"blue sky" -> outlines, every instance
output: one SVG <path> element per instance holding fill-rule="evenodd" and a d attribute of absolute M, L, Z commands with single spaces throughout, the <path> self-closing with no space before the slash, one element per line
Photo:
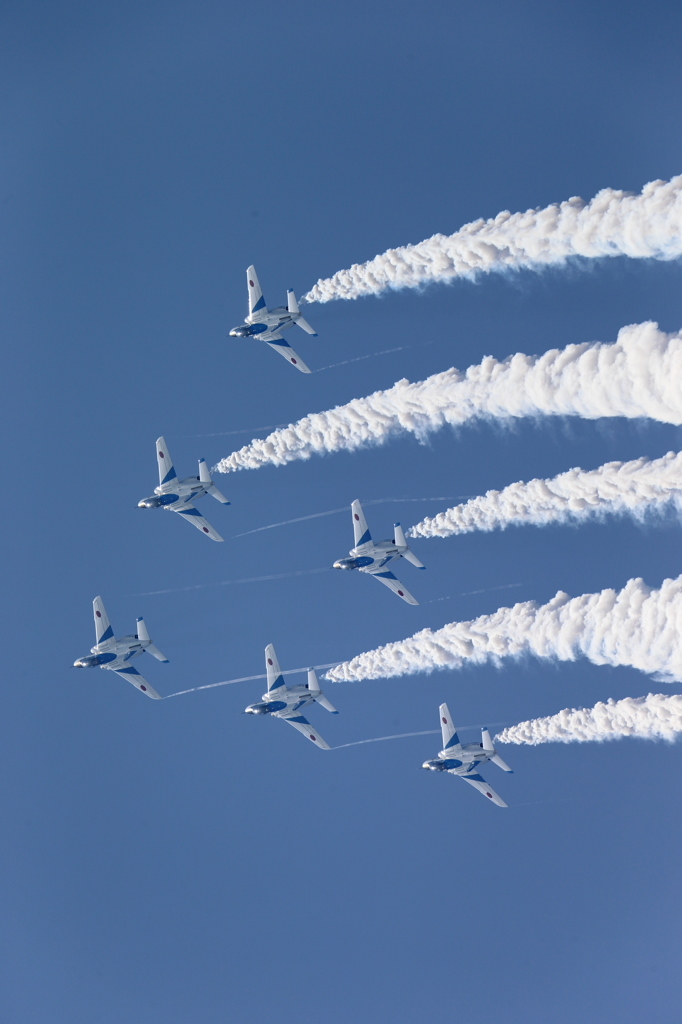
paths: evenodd
<path fill-rule="evenodd" d="M 143 615 L 169 666 L 145 659 L 149 680 L 162 693 L 263 671 L 264 645 L 274 643 L 284 668 L 336 661 L 423 628 L 482 614 L 514 601 L 594 591 L 641 575 L 652 587 L 682 571 L 678 522 L 643 527 L 624 521 L 413 542 L 428 572 L 401 571 L 421 605 L 409 608 L 367 578 L 328 571 L 258 583 L 218 585 L 222 581 L 328 567 L 352 545 L 348 513 L 232 539 L 247 529 L 368 499 L 473 495 L 522 479 L 680 449 L 682 430 L 650 422 L 520 422 L 513 430 L 484 424 L 362 451 L 218 478 L 233 506 L 202 508 L 227 542 L 213 545 L 175 517 L 135 508 L 156 483 L 154 440 L 164 434 L 180 475 L 192 473 L 200 456 L 212 464 L 266 427 L 452 366 L 591 340 L 612 341 L 622 325 L 653 318 L 668 332 L 682 327 L 679 264 L 606 263 L 309 307 L 320 339 L 295 338 L 311 369 L 390 348 L 400 350 L 304 377 L 262 344 L 225 338 L 246 313 L 244 268 L 254 262 L 270 305 L 349 264 L 503 209 L 519 210 L 680 174 L 679 9 L 665 3 L 344 3 L 13 3 L 0 13 L 2 275 L 4 465 L 14 495 L 5 502 L 4 684 L 0 690 L 2 1018 L 15 1024 L 213 1024 L 218 1022 L 410 1024 L 447 1015 L 493 1014 L 506 1022 L 677 1021 L 680 883 L 679 746 L 638 742 L 504 750 L 515 775 L 488 774 L 511 808 L 500 812 L 456 780 L 415 770 L 439 749 L 438 737 L 420 737 L 320 753 L 282 724 L 239 714 L 263 690 L 257 681 L 151 703 L 108 673 L 70 667 L 92 644 L 91 600 L 101 593 L 119 635 Z M 423 677 L 333 686 L 339 717 L 310 713 L 330 744 L 435 727 L 441 700 L 463 726 L 518 720 L 662 688 L 634 670 L 530 662 Z M 447 503 L 393 501 L 366 510 L 375 535 L 440 511 Z"/>

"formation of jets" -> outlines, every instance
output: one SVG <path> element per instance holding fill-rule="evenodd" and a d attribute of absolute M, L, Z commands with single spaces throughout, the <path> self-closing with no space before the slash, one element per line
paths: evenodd
<path fill-rule="evenodd" d="M 260 701 L 249 705 L 245 714 L 277 718 L 287 722 L 321 750 L 332 749 L 301 711 L 316 702 L 332 714 L 339 714 L 321 690 L 314 668 L 308 670 L 307 683 L 287 687 L 273 646 L 265 648 L 267 690 Z M 112 671 L 152 699 L 163 699 L 130 662 L 145 651 L 164 664 L 169 661 L 151 641 L 144 619 L 137 618 L 136 633 L 116 638 L 100 596 L 93 601 L 96 642 L 89 655 L 77 659 L 74 664 L 78 668 L 98 667 Z M 211 539 L 220 543 L 224 540 L 193 504 L 207 493 L 224 505 L 231 504 L 214 485 L 205 459 L 198 460 L 199 475 L 179 479 L 163 436 L 155 442 L 160 483 L 151 495 L 137 503 L 140 508 L 162 508 L 175 512 Z M 333 568 L 345 570 L 358 570 L 377 579 L 409 605 L 418 605 L 416 600 L 388 567 L 402 557 L 420 570 L 426 568 L 406 543 L 404 533 L 399 523 L 394 524 L 393 540 L 373 541 L 359 499 L 351 504 L 354 542 L 348 557 L 335 560 Z M 230 330 L 230 337 L 257 338 L 265 342 L 303 373 L 312 372 L 282 337 L 282 332 L 295 324 L 311 336 L 317 334 L 300 312 L 294 291 L 287 290 L 287 307 L 267 308 L 255 269 L 252 265 L 247 272 L 249 314 L 244 324 Z M 481 744 L 460 744 L 446 704 L 439 706 L 444 749 L 434 759 L 423 763 L 422 768 L 458 775 L 501 808 L 507 806 L 478 773 L 478 765 L 490 761 L 507 772 L 511 771 L 494 749 L 488 730 L 483 728 Z"/>

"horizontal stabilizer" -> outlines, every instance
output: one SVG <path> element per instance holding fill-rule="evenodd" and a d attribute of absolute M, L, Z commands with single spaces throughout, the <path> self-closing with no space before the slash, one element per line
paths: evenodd
<path fill-rule="evenodd" d="M 169 663 L 169 661 L 152 642 L 145 649 L 147 653 L 148 653 L 158 660 L 163 663 Z"/>
<path fill-rule="evenodd" d="M 300 317 L 296 320 L 296 324 L 308 334 L 314 336 L 318 336 L 316 331 L 312 327 L 302 316 L 298 316 Z"/>
<path fill-rule="evenodd" d="M 425 569 L 425 567 L 413 552 L 409 549 L 403 553 L 403 557 L 409 562 L 416 567 L 420 569 Z"/>
<path fill-rule="evenodd" d="M 494 756 L 490 758 L 490 761 L 495 764 L 504 771 L 509 773 L 513 773 L 513 769 L 509 768 L 499 754 L 495 754 Z"/>
<path fill-rule="evenodd" d="M 338 714 L 338 712 L 324 694 L 319 694 L 321 695 L 315 697 L 316 703 L 320 704 L 324 708 L 331 713 Z"/>
<path fill-rule="evenodd" d="M 209 494 L 221 503 L 225 505 L 230 505 L 231 503 L 218 489 L 215 484 L 211 484 L 211 486 L 207 489 L 207 493 Z"/>

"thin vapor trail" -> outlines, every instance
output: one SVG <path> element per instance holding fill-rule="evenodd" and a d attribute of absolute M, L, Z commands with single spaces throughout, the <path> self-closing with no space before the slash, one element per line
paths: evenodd
<path fill-rule="evenodd" d="M 361 654 L 329 671 L 326 678 L 335 682 L 387 678 L 442 669 L 460 669 L 466 665 L 499 664 L 503 659 L 533 656 L 541 659 L 571 661 L 583 656 L 596 665 L 629 666 L 650 674 L 662 682 L 682 681 L 682 577 L 666 579 L 656 591 L 639 579 L 630 579 L 620 592 L 610 589 L 573 598 L 561 591 L 543 606 L 529 600 L 468 621 L 450 623 L 438 630 L 424 629 L 405 640 L 395 642 Z"/>
<path fill-rule="evenodd" d="M 165 699 L 176 696 L 239 683 L 267 678 L 266 674 L 258 674 L 245 677 L 241 677 L 215 683 L 211 684 L 207 684 L 180 691 L 166 695 Z M 282 675 L 289 675 L 308 672 L 310 665 L 302 668 L 290 669 L 281 672 Z M 317 670 L 326 669 L 338 664 L 337 662 L 312 666 Z"/>
<path fill-rule="evenodd" d="M 340 508 L 325 511 L 294 518 L 289 520 L 266 525 L 234 536 L 230 539 L 237 539 L 255 533 L 278 527 L 344 512 L 349 512 L 350 508 L 349 504 Z M 435 498 L 387 498 L 368 500 L 363 500 L 363 506 L 377 505 L 383 503 L 416 502 L 427 502 L 445 500 L 456 500 L 453 498 L 433 497 Z"/>
<path fill-rule="evenodd" d="M 651 513 L 661 514 L 672 505 L 682 512 L 682 453 L 668 452 L 664 457 L 653 460 L 644 457 L 627 462 L 611 462 L 589 472 L 576 467 L 553 478 L 514 483 L 499 491 L 494 490 L 421 521 L 407 531 L 408 536 L 414 538 L 446 537 L 478 530 L 487 531 L 525 524 L 544 525 L 626 514 L 643 521 Z"/>
<path fill-rule="evenodd" d="M 640 195 L 608 188 L 601 191 L 588 203 L 576 196 L 562 203 L 512 214 L 505 210 L 489 221 L 481 219 L 465 225 L 452 235 L 437 234 L 419 243 L 391 249 L 362 264 L 357 264 L 317 283 L 300 301 L 306 303 L 355 298 L 365 295 L 378 295 L 389 289 L 420 288 L 431 282 L 450 282 L 459 278 L 473 280 L 482 273 L 528 270 L 540 271 L 546 267 L 563 265 L 570 260 L 625 256 L 636 259 L 674 260 L 682 254 L 682 178 L 681 174 L 667 182 L 658 179 L 645 185 Z"/>
<path fill-rule="evenodd" d="M 287 425 L 282 423 L 281 424 L 260 426 L 262 427 L 245 428 L 229 431 L 189 435 L 183 435 L 184 439 L 191 438 L 197 438 L 212 437 L 227 436 L 278 429 Z"/>
<path fill-rule="evenodd" d="M 645 697 L 633 698 L 629 697 L 617 701 L 610 698 L 606 703 L 598 702 L 592 709 L 565 709 L 555 715 L 528 721 L 507 728 L 495 738 L 497 742 L 534 745 L 551 742 L 599 742 L 627 737 L 674 741 L 682 732 L 682 695 L 650 694 Z"/>
<path fill-rule="evenodd" d="M 453 368 L 413 384 L 403 379 L 391 388 L 306 417 L 261 439 L 255 439 L 219 462 L 215 469 L 224 473 L 270 465 L 279 466 L 315 455 L 382 444 L 399 433 L 411 433 L 421 440 L 445 426 L 457 427 L 476 420 L 512 421 L 521 417 L 576 416 L 591 420 L 604 417 L 649 418 L 663 423 L 682 424 L 682 332 L 666 334 L 653 321 L 621 328 L 616 343 L 570 345 L 561 350 L 553 349 L 540 356 L 514 355 L 501 362 L 489 356 L 463 373 Z"/>
<path fill-rule="evenodd" d="M 151 596 L 189 591 L 212 587 L 233 585 L 256 582 L 275 580 L 310 574 L 315 574 L 327 571 L 332 567 L 327 566 L 313 569 L 295 571 L 277 574 L 273 574 L 256 577 L 233 580 L 212 582 L 167 589 L 131 594 L 125 596 Z"/>
<path fill-rule="evenodd" d="M 440 734 L 440 729 L 425 730 L 361 740 L 335 746 L 330 749 L 340 749 L 352 746 L 411 737 L 418 736 Z M 456 727 L 457 731 L 463 731 L 469 729 L 479 728 L 480 726 L 463 725 Z M 493 727 L 498 725 L 505 724 L 504 722 L 497 722 L 493 723 L 488 723 Z"/>
<path fill-rule="evenodd" d="M 511 584 L 503 585 L 466 592 L 454 595 L 450 595 L 427 601 L 420 602 L 423 604 L 437 603 L 465 596 L 469 596 L 498 591 L 506 589 L 518 588 L 524 585 L 523 583 L 513 583 Z"/>
<path fill-rule="evenodd" d="M 383 355 L 397 352 L 412 348 L 412 345 L 406 345 L 363 355 L 318 368 L 314 372 L 319 372 L 356 362 Z"/>

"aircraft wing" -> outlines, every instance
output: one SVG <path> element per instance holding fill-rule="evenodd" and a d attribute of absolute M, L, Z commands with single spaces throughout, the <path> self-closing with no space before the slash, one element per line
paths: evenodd
<path fill-rule="evenodd" d="M 112 669 L 117 675 L 133 684 L 137 688 L 153 699 L 161 700 L 161 697 L 133 666 L 126 665 L 125 667 Z"/>
<path fill-rule="evenodd" d="M 274 340 L 269 340 L 265 342 L 303 373 L 310 373 L 310 370 L 298 355 L 280 335 L 276 334 L 272 336 Z"/>
<path fill-rule="evenodd" d="M 214 541 L 222 542 L 223 539 L 196 508 L 190 504 L 183 504 L 181 508 L 173 509 L 187 521 L 190 522 Z"/>
<path fill-rule="evenodd" d="M 369 574 L 384 584 L 406 602 L 411 605 L 418 605 L 418 603 L 404 586 L 395 576 L 391 571 L 380 571 L 378 572 L 372 572 Z"/>
<path fill-rule="evenodd" d="M 324 750 L 329 750 L 330 748 L 326 742 L 321 738 L 319 734 L 302 715 L 293 713 L 290 717 L 280 716 L 310 740 L 314 742 L 317 747 Z"/>
<path fill-rule="evenodd" d="M 497 806 L 504 807 L 508 806 L 485 781 L 479 774 L 473 774 L 471 775 L 460 775 L 458 776 L 470 784 L 486 797 L 492 800 Z"/>

